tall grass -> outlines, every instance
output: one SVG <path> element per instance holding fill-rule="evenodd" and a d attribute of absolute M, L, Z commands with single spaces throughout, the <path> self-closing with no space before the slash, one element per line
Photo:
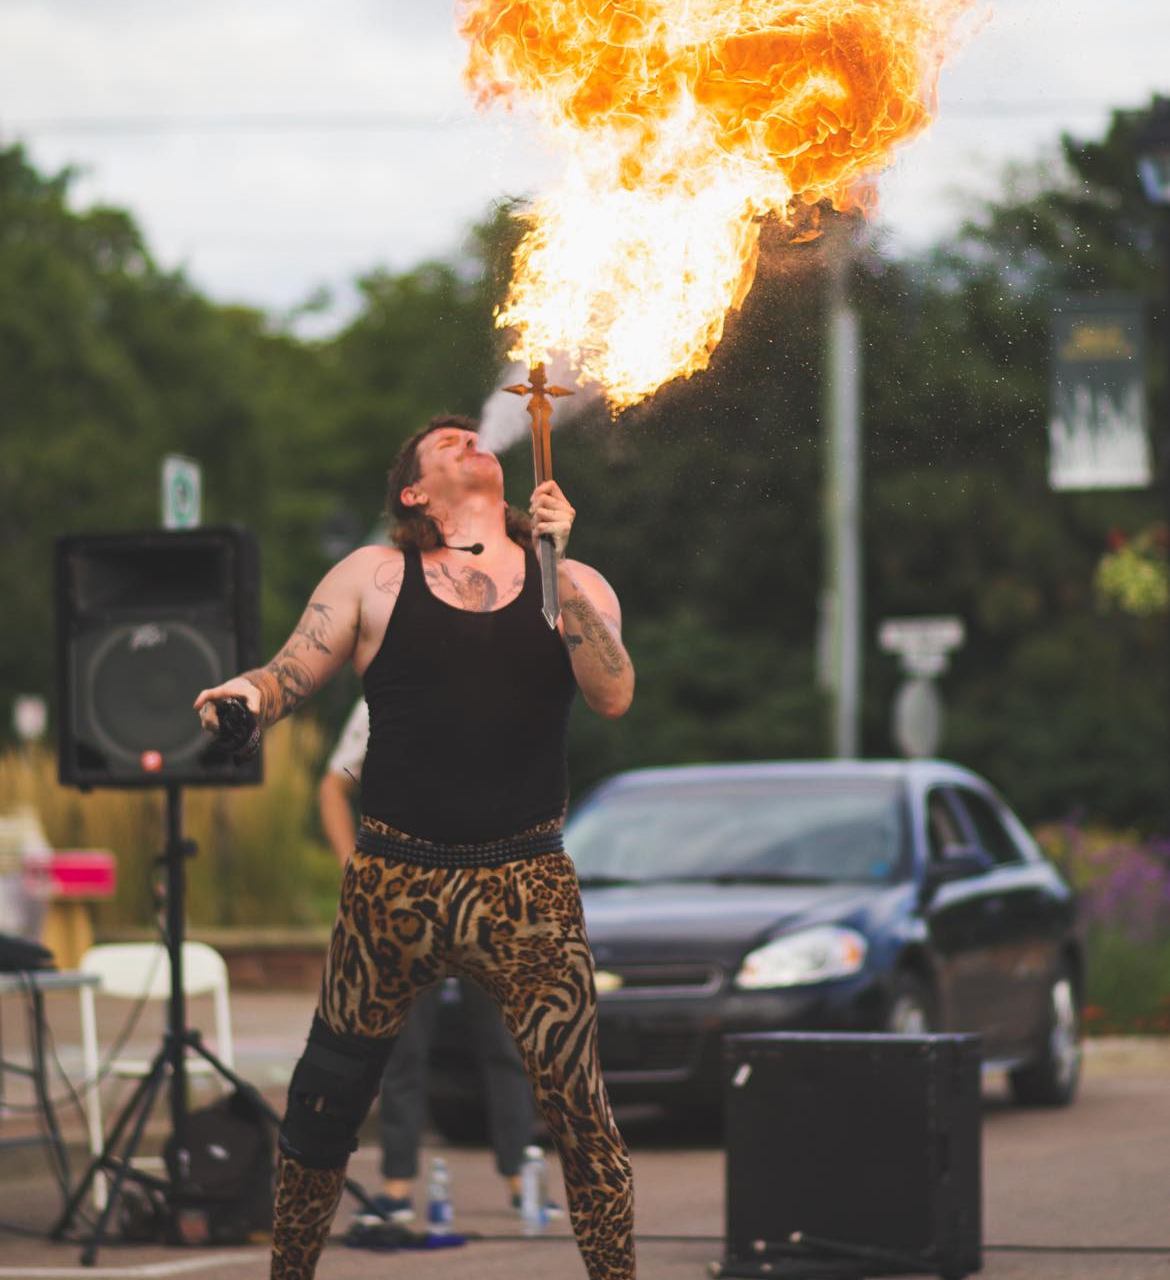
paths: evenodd
<path fill-rule="evenodd" d="M 198 855 L 188 861 L 188 920 L 193 927 L 300 926 L 327 923 L 333 914 L 338 880 L 336 862 L 319 832 L 315 796 L 322 756 L 321 734 L 313 720 L 281 722 L 265 735 L 265 782 L 258 787 L 190 788 L 183 790 L 183 834 L 197 844 Z M 36 811 L 54 849 L 102 848 L 117 856 L 117 894 L 95 910 L 98 935 L 148 925 L 156 914 L 153 887 L 160 873 L 156 862 L 165 840 L 165 796 L 161 790 L 96 789 L 86 794 L 57 783 L 55 757 L 44 748 L 26 753 L 13 751 L 0 755 L 0 811 L 30 804 Z"/>

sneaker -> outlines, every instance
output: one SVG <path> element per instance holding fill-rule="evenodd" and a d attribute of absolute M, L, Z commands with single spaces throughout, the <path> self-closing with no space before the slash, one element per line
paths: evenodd
<path fill-rule="evenodd" d="M 382 1193 L 369 1198 L 375 1212 L 371 1212 L 363 1207 L 355 1216 L 354 1221 L 364 1225 L 375 1225 L 380 1222 L 388 1222 L 401 1224 L 413 1221 L 415 1215 L 411 1199 L 392 1197 Z"/>
<path fill-rule="evenodd" d="M 549 1221 L 561 1219 L 565 1216 L 565 1210 L 554 1201 L 546 1200 L 544 1207 L 546 1217 Z M 522 1207 L 522 1202 L 520 1194 L 513 1194 L 510 1205 L 515 1213 L 520 1214 Z"/>

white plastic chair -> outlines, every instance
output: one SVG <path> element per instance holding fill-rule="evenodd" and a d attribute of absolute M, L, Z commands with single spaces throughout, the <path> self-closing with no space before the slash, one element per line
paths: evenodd
<path fill-rule="evenodd" d="M 169 1000 L 171 992 L 170 958 L 165 947 L 158 943 L 102 944 L 86 950 L 79 963 L 80 971 L 99 977 L 97 995 L 136 1002 Z M 230 1021 L 229 985 L 226 965 L 221 955 L 207 944 L 187 940 L 182 949 L 183 988 L 186 997 L 212 996 L 214 1039 L 208 1047 L 225 1066 L 234 1071 L 234 1055 Z M 94 988 L 80 988 L 82 1047 L 85 1085 L 84 1094 L 90 1152 L 94 1157 L 102 1151 L 104 1140 L 100 1087 L 95 1083 L 100 1069 Z M 150 1060 L 117 1057 L 108 1067 L 108 1077 L 123 1079 L 141 1078 L 149 1072 Z M 201 1056 L 188 1052 L 187 1071 L 190 1077 L 210 1077 L 226 1085 L 213 1067 Z M 100 1175 L 94 1181 L 94 1205 L 101 1210 L 106 1202 L 105 1177 Z"/>

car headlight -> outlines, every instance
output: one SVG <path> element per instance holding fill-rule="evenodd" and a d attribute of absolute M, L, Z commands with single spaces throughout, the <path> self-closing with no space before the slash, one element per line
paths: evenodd
<path fill-rule="evenodd" d="M 863 935 L 849 928 L 834 926 L 818 926 L 779 938 L 753 951 L 745 959 L 735 979 L 736 986 L 746 989 L 759 989 L 811 984 L 855 974 L 864 967 L 868 943 Z"/>

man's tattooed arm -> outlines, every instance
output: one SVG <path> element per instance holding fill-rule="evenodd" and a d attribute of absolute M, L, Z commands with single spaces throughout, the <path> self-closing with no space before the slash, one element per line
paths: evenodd
<path fill-rule="evenodd" d="M 271 725 L 289 713 L 327 681 L 353 656 L 359 635 L 362 610 L 362 591 L 368 588 L 371 556 L 377 550 L 361 548 L 332 569 L 321 581 L 288 640 L 274 658 L 263 667 L 250 670 L 215 687 L 201 691 L 194 702 L 205 730 L 216 731 L 215 704 L 224 697 L 243 697 L 256 714 L 263 729 Z"/>
<path fill-rule="evenodd" d="M 599 714 L 612 718 L 624 714 L 632 700 L 634 685 L 633 665 L 620 639 L 620 612 L 616 597 L 601 575 L 573 562 L 564 562 L 560 575 L 562 633 L 577 683 L 588 705 Z"/>

